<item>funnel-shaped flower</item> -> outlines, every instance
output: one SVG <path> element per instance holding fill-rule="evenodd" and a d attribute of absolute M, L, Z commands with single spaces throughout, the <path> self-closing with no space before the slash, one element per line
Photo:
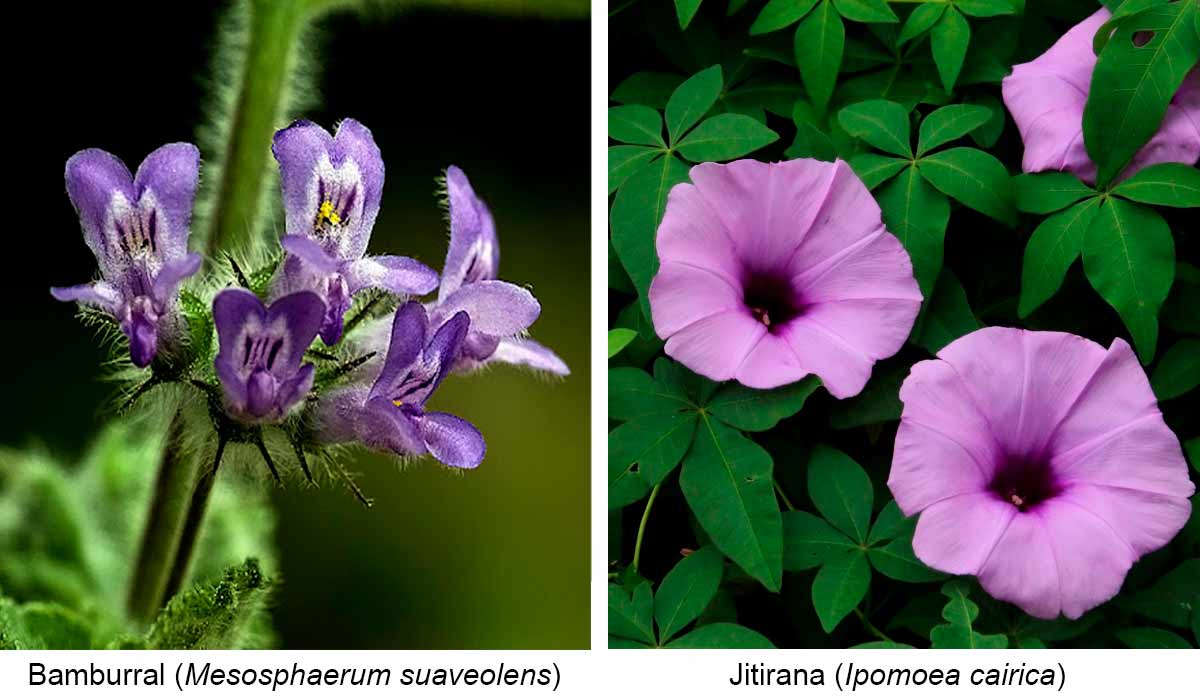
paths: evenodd
<path fill-rule="evenodd" d="M 307 393 L 313 385 L 314 367 L 311 363 L 302 365 L 303 356 L 315 338 L 325 312 L 324 304 L 316 293 L 304 291 L 282 297 L 267 307 L 250 290 L 231 288 L 219 292 L 213 302 L 213 316 L 220 343 L 215 365 L 229 412 L 240 420 L 251 423 L 280 421 Z"/>
<path fill-rule="evenodd" d="M 380 151 L 368 129 L 353 119 L 342 120 L 334 137 L 321 127 L 307 121 L 298 121 L 275 133 L 272 150 L 280 168 L 287 234 L 280 243 L 289 254 L 274 288 L 275 297 L 302 289 L 317 292 L 327 306 L 319 334 L 329 346 L 341 339 L 344 317 L 355 294 L 372 287 L 404 296 L 430 293 L 439 283 L 436 272 L 414 259 L 398 256 L 364 256 L 380 205 L 385 170 Z"/>
<path fill-rule="evenodd" d="M 1065 34 L 1043 54 L 1030 62 L 1016 65 L 1002 83 L 1003 99 L 1018 128 L 1025 146 L 1022 168 L 1024 172 L 1067 171 L 1090 183 L 1095 182 L 1096 168 L 1085 148 L 1082 129 L 1084 111 L 1097 58 L 1093 50 L 1093 38 L 1098 30 L 1112 15 L 1107 9 L 1100 9 Z M 1171 101 L 1159 130 L 1134 156 L 1120 177 L 1125 177 L 1148 165 L 1166 162 L 1195 163 L 1200 156 L 1200 72 L 1193 69 Z"/>
<path fill-rule="evenodd" d="M 430 454 L 450 467 L 474 468 L 480 464 L 486 452 L 486 444 L 482 435 L 471 423 L 451 414 L 425 411 L 425 405 L 453 365 L 468 334 L 469 318 L 465 312 L 457 312 L 434 331 L 424 308 L 418 302 L 407 302 L 397 311 L 392 322 L 390 341 L 382 367 L 372 386 L 353 386 L 333 391 L 321 399 L 315 418 L 320 439 L 334 443 L 358 441 L 370 447 L 408 456 Z"/>
<path fill-rule="evenodd" d="M 540 304 L 527 289 L 497 279 L 499 264 L 499 245 L 493 218 L 486 204 L 477 196 L 463 170 L 451 165 L 445 174 L 451 232 L 449 248 L 443 271 L 437 301 L 428 306 L 431 323 L 437 325 L 461 311 L 466 311 L 471 318 L 470 328 L 453 371 L 470 371 L 493 361 L 525 366 L 559 375 L 570 374 L 566 364 L 551 350 L 522 335 L 540 314 Z"/>
<path fill-rule="evenodd" d="M 985 591 L 1040 618 L 1078 617 L 1116 594 L 1135 559 L 1166 544 L 1188 520 L 1193 489 L 1179 442 L 1163 420 L 1142 367 L 1126 341 L 1115 339 L 1109 349 L 1076 335 L 992 327 L 973 332 L 943 348 L 936 359 L 916 363 L 901 389 L 902 413 L 888 485 L 905 515 L 920 513 L 913 542 L 914 553 L 929 566 L 948 573 L 977 575 Z"/>
<path fill-rule="evenodd" d="M 180 283 L 199 269 L 202 257 L 187 250 L 189 228 L 199 168 L 199 152 L 192 144 L 176 143 L 163 146 L 148 155 L 133 176 L 121 160 L 100 149 L 88 149 L 73 155 L 66 164 L 66 187 L 81 221 L 85 241 L 96 257 L 102 279 L 93 283 L 50 290 L 59 301 L 74 301 L 103 309 L 117 320 L 130 345 L 131 361 L 140 368 L 150 364 L 163 341 L 178 342 L 182 327 L 174 308 Z"/>
<path fill-rule="evenodd" d="M 841 399 L 859 393 L 869 378 L 874 362 L 898 352 L 911 330 L 922 300 L 906 250 L 882 224 L 880 209 L 864 185 L 844 162 L 828 163 L 807 158 L 770 164 L 745 159 L 725 165 L 706 163 L 691 168 L 691 183 L 672 188 L 656 241 L 661 264 L 648 293 L 655 330 L 666 341 L 665 352 L 695 372 L 718 381 L 733 379 L 752 388 L 774 388 L 816 373 L 832 395 Z"/>

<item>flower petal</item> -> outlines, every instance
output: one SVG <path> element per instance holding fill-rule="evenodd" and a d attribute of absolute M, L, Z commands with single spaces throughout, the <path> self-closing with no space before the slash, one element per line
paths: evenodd
<path fill-rule="evenodd" d="M 424 308 L 419 302 L 409 302 L 402 305 L 395 313 L 388 338 L 388 343 L 382 369 L 371 391 L 371 395 L 390 398 L 393 390 L 405 377 L 424 349 L 428 325 L 428 319 Z"/>
<path fill-rule="evenodd" d="M 352 296 L 363 289 L 372 288 L 380 289 L 399 295 L 425 295 L 438 287 L 438 274 L 427 266 L 412 258 L 388 255 L 367 257 L 352 262 L 345 266 L 344 273 L 349 292 Z"/>
<path fill-rule="evenodd" d="M 680 263 L 707 270 L 722 277 L 732 286 L 740 287 L 743 271 L 737 258 L 731 234 L 700 190 L 694 185 L 683 183 L 671 188 L 663 216 L 656 234 L 656 248 L 660 261 Z"/>
<path fill-rule="evenodd" d="M 324 319 L 326 307 L 320 296 L 312 292 L 303 291 L 290 294 L 273 302 L 267 310 L 266 324 L 271 325 L 278 319 L 283 321 L 287 328 L 289 341 L 283 345 L 268 368 L 278 377 L 289 377 L 297 371 L 305 353 L 315 338 Z"/>
<path fill-rule="evenodd" d="M 161 258 L 168 261 L 186 256 L 192 214 L 200 168 L 200 153 L 197 147 L 189 143 L 173 143 L 162 146 L 148 155 L 139 167 L 133 181 L 133 188 L 138 200 L 143 201 L 148 192 L 152 198 L 156 214 L 155 223 L 155 240 Z"/>
<path fill-rule="evenodd" d="M 486 453 L 486 443 L 480 431 L 467 421 L 451 414 L 432 412 L 420 416 L 416 420 L 426 447 L 435 458 L 449 466 L 464 468 L 475 468 L 481 463 Z"/>
<path fill-rule="evenodd" d="M 978 572 L 978 578 L 984 589 L 995 598 L 1015 604 L 1032 616 L 1050 620 L 1057 617 L 1063 605 L 1056 554 L 1042 520 L 1035 512 L 1019 513 L 1009 505 L 999 504 L 1016 514 Z"/>
<path fill-rule="evenodd" d="M 256 295 L 244 288 L 227 288 L 216 294 L 213 303 L 213 312 L 214 322 L 217 332 L 220 352 L 217 359 L 219 372 L 222 357 L 231 357 L 248 321 L 253 318 L 261 323 L 266 320 L 267 313 L 266 308 Z M 227 361 L 232 369 L 232 359 Z"/>
<path fill-rule="evenodd" d="M 1092 608 L 1114 597 L 1119 591 L 1126 575 L 1137 556 L 1124 539 L 1120 537 L 1112 527 L 1089 511 L 1062 499 L 1054 499 L 1031 512 L 1041 519 L 1054 554 L 1063 615 L 1075 620 Z"/>
<path fill-rule="evenodd" d="M 154 295 L 156 302 L 164 307 L 173 300 L 180 286 L 184 280 L 198 272 L 202 263 L 202 256 L 197 253 L 185 253 L 182 257 L 171 259 L 166 262 L 153 281 Z"/>
<path fill-rule="evenodd" d="M 475 193 L 464 172 L 456 166 L 450 165 L 446 172 L 446 183 L 450 224 L 450 242 L 443 270 L 443 278 L 439 293 L 439 301 L 466 284 L 496 278 L 499 264 L 499 246 L 492 215 L 484 202 Z"/>
<path fill-rule="evenodd" d="M 105 224 L 114 194 L 119 193 L 130 202 L 136 201 L 131 173 L 122 161 L 108 152 L 94 148 L 80 151 L 67 160 L 65 172 L 66 188 L 80 219 L 85 240 L 101 265 L 102 271 L 107 272 L 108 247 L 105 236 Z"/>
<path fill-rule="evenodd" d="M 796 230 L 806 231 L 787 256 L 786 268 L 792 277 L 808 277 L 805 272 L 820 270 L 846 258 L 857 257 L 859 248 L 869 249 L 875 242 L 871 239 L 884 230 L 880 208 L 866 187 L 845 161 L 838 160 L 833 164 L 802 159 L 778 165 L 813 169 L 812 163 L 820 165 L 827 181 L 819 199 L 813 204 L 807 204 L 812 209 L 802 218 L 796 218 L 791 234 L 794 240 Z M 888 254 L 888 246 L 885 242 L 878 251 L 870 250 L 868 255 L 872 257 L 881 253 L 887 258 L 895 257 Z M 911 276 L 911 261 L 906 268 Z M 773 208 L 779 203 L 772 201 Z"/>
<path fill-rule="evenodd" d="M 691 324 L 668 338 L 664 348 L 667 355 L 678 361 L 693 371 L 716 381 L 724 381 L 732 378 L 740 365 L 761 337 L 767 332 L 766 327 L 741 310 L 720 312 Z"/>
<path fill-rule="evenodd" d="M 115 315 L 118 307 L 122 304 L 122 296 L 115 286 L 105 281 L 96 282 L 66 287 L 54 287 L 50 289 L 52 295 L 56 300 L 66 302 L 76 302 L 98 307 Z"/>
<path fill-rule="evenodd" d="M 286 251 L 297 257 L 315 272 L 322 275 L 329 275 L 337 272 L 339 267 L 338 260 L 332 256 L 318 243 L 314 239 L 297 235 L 285 235 L 280 240 L 281 247 Z M 285 269 L 285 275 L 289 272 Z"/>
<path fill-rule="evenodd" d="M 736 369 L 734 377 L 739 383 L 752 388 L 766 389 L 778 387 L 795 382 L 812 373 L 811 369 L 800 361 L 797 354 L 783 337 L 769 333 L 763 333 L 755 344 L 746 354 L 744 359 Z"/>
<path fill-rule="evenodd" d="M 648 293 L 655 330 L 660 337 L 666 338 L 695 322 L 718 312 L 729 310 L 740 310 L 747 313 L 740 287 L 735 287 L 719 274 L 708 269 L 668 260 L 664 261 L 653 279 Z"/>
<path fill-rule="evenodd" d="M 299 120 L 275 133 L 272 144 L 272 152 L 279 165 L 285 216 L 286 231 L 293 235 L 309 237 L 313 235 L 316 213 L 320 203 L 315 200 L 315 189 L 311 186 L 319 159 L 332 151 L 333 139 L 325 129 L 307 120 Z"/>
<path fill-rule="evenodd" d="M 356 120 L 349 118 L 341 120 L 334 138 L 332 158 L 334 166 L 339 166 L 348 161 L 354 161 L 359 171 L 364 192 L 364 199 L 361 218 L 357 225 L 352 225 L 348 259 L 360 258 L 366 251 L 370 235 L 380 208 L 385 171 L 382 155 L 369 129 Z"/>
<path fill-rule="evenodd" d="M 1107 524 L 1116 534 L 1138 557 L 1166 545 L 1183 528 L 1191 515 L 1190 490 L 1168 495 L 1127 488 L 1078 483 L 1068 486 L 1056 500 L 1067 502 L 1087 511 Z"/>
<path fill-rule="evenodd" d="M 911 260 L 900 241 L 880 225 L 874 232 L 850 245 L 823 264 L 809 267 L 792 280 L 807 304 L 850 300 L 888 300 L 905 301 L 918 310 L 923 297 L 913 275 Z"/>
<path fill-rule="evenodd" d="M 540 305 L 534 296 L 526 289 L 507 282 L 491 280 L 474 283 L 460 288 L 445 299 L 437 308 L 437 317 L 448 318 L 460 311 L 464 311 L 470 316 L 471 331 L 499 337 L 509 337 L 524 332 L 540 315 Z"/>
<path fill-rule="evenodd" d="M 978 573 L 1018 512 L 1015 508 L 987 493 L 975 493 L 955 496 L 941 500 L 928 507 L 920 514 L 913 539 L 914 554 L 925 564 L 937 570 L 960 575 Z"/>
<path fill-rule="evenodd" d="M 806 309 L 805 314 L 788 324 L 781 332 L 781 336 L 790 345 L 800 364 L 819 377 L 830 394 L 840 399 L 856 395 L 862 390 L 870 376 L 874 360 L 862 350 L 823 323 L 830 316 L 824 313 L 820 320 Z"/>
<path fill-rule="evenodd" d="M 518 337 L 501 339 L 496 349 L 489 360 L 515 365 L 523 366 L 561 376 L 569 375 L 570 371 L 565 362 L 551 350 L 531 339 Z"/>
<path fill-rule="evenodd" d="M 276 391 L 276 401 L 279 406 L 289 407 L 303 400 L 312 388 L 315 377 L 315 368 L 312 363 L 306 363 L 294 374 L 280 383 Z"/>

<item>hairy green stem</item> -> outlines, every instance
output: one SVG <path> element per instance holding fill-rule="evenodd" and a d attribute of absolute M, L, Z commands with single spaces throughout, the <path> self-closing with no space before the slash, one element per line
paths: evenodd
<path fill-rule="evenodd" d="M 199 478 L 194 489 L 182 529 L 177 550 L 161 603 L 163 605 L 181 590 L 187 574 L 203 520 L 227 442 L 219 437 L 213 466 Z"/>
<path fill-rule="evenodd" d="M 143 623 L 149 622 L 160 609 L 178 548 L 179 539 L 191 501 L 195 480 L 195 466 L 182 454 L 183 415 L 177 412 L 171 420 L 159 465 L 159 469 L 132 579 L 127 606 L 131 618 Z"/>
<path fill-rule="evenodd" d="M 214 258 L 221 252 L 235 249 L 259 234 L 266 185 L 274 180 L 269 177 L 270 145 L 274 132 L 283 125 L 301 31 L 304 26 L 306 3 L 290 0 L 249 0 L 244 55 L 235 59 L 237 67 L 236 86 L 228 104 L 219 164 L 219 176 L 210 197 L 205 239 L 209 256 Z"/>
<path fill-rule="evenodd" d="M 662 485 L 661 481 L 652 490 L 647 501 L 639 526 L 635 544 L 635 548 L 631 568 L 635 573 L 638 569 L 642 544 L 651 510 Z"/>

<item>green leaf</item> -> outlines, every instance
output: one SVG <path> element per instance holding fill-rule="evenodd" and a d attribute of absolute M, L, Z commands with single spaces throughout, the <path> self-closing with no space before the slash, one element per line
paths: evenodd
<path fill-rule="evenodd" d="M 915 167 L 909 167 L 879 189 L 876 196 L 889 231 L 901 241 L 911 258 L 915 277 L 924 296 L 929 297 L 942 266 L 944 237 L 949 218 L 949 205 L 948 200 L 922 178 Z"/>
<path fill-rule="evenodd" d="M 722 552 L 771 591 L 778 591 L 781 583 L 782 555 L 782 522 L 773 489 L 771 457 L 765 450 L 733 429 L 703 415 L 693 446 L 685 458 L 679 481 L 684 495 L 699 524 Z"/>
<path fill-rule="evenodd" d="M 629 177 L 617 192 L 610 212 L 610 225 L 614 249 L 638 291 L 645 314 L 649 317 L 647 296 L 648 287 L 659 265 L 654 246 L 655 234 L 665 208 L 667 196 L 672 186 L 687 181 L 687 166 L 673 155 L 650 163 Z"/>
<path fill-rule="evenodd" d="M 798 21 L 810 12 L 818 0 L 770 0 L 763 8 L 751 26 L 749 31 L 751 35 L 757 35 L 782 29 Z"/>
<path fill-rule="evenodd" d="M 607 489 L 608 509 L 613 510 L 635 503 L 645 497 L 651 488 L 639 470 L 639 458 L 646 448 L 644 444 L 635 444 L 633 437 L 641 437 L 645 443 L 644 429 L 639 421 L 624 424 L 611 431 L 608 437 L 608 485 Z"/>
<path fill-rule="evenodd" d="M 608 330 L 608 358 L 610 359 L 616 355 L 628 345 L 637 335 L 636 331 L 623 328 L 616 328 Z"/>
<path fill-rule="evenodd" d="M 992 118 L 992 110 L 979 105 L 963 104 L 955 104 L 937 109 L 928 115 L 922 122 L 919 129 L 918 156 L 922 155 L 932 149 L 959 138 L 963 137 L 987 123 Z"/>
<path fill-rule="evenodd" d="M 12 623 L 12 632 L 23 649 L 65 650 L 88 650 L 93 648 L 94 643 L 92 625 L 79 613 L 61 604 L 53 602 L 32 601 L 18 606 L 14 606 L 10 615 L 16 618 Z M 0 642 L 4 639 L 2 630 L 0 630 Z"/>
<path fill-rule="evenodd" d="M 608 147 L 608 191 L 611 195 L 633 174 L 645 166 L 664 152 L 660 149 L 652 147 L 631 145 L 619 145 Z"/>
<path fill-rule="evenodd" d="M 662 118 L 657 110 L 641 105 L 623 105 L 608 108 L 608 123 L 609 137 L 617 141 L 637 145 L 660 146 L 665 148 L 666 144 L 662 137 Z"/>
<path fill-rule="evenodd" d="M 874 547 L 868 550 L 869 561 L 876 570 L 888 577 L 901 582 L 917 583 L 942 580 L 948 575 L 929 568 L 916 557 L 912 548 L 912 534 L 908 533 L 897 538 L 882 547 Z"/>
<path fill-rule="evenodd" d="M 1168 3 L 1141 13 L 1119 25 L 1099 55 L 1093 74 L 1083 119 L 1084 142 L 1088 153 L 1097 167 L 1097 186 L 1104 187 L 1122 171 L 1134 155 L 1159 129 L 1169 104 L 1200 55 L 1200 40 L 1195 27 L 1196 2 Z M 1136 32 L 1150 32 L 1148 41 L 1139 46 L 1133 41 Z"/>
<path fill-rule="evenodd" d="M 719 622 L 700 627 L 666 645 L 670 649 L 746 649 L 775 648 L 769 640 L 757 632 L 736 624 Z"/>
<path fill-rule="evenodd" d="M 853 542 L 823 519 L 804 511 L 783 512 L 783 568 L 787 571 L 799 571 L 819 566 L 858 548 Z"/>
<path fill-rule="evenodd" d="M 989 93 L 977 93 L 966 99 L 966 103 L 975 104 L 987 108 L 992 112 L 988 122 L 971 133 L 972 139 L 981 147 L 990 149 L 997 143 L 1004 129 L 1006 118 L 1007 110 L 997 97 Z"/>
<path fill-rule="evenodd" d="M 720 65 L 713 65 L 689 78 L 680 85 L 671 96 L 666 106 L 665 113 L 670 142 L 674 144 L 713 107 L 720 95 L 723 85 L 722 69 Z"/>
<path fill-rule="evenodd" d="M 664 109 L 671 95 L 684 79 L 679 74 L 650 71 L 642 71 L 632 75 L 619 84 L 609 97 L 612 101 L 624 104 L 639 104 L 658 109 Z"/>
<path fill-rule="evenodd" d="M 844 18 L 854 21 L 865 23 L 894 23 L 900 20 L 887 4 L 887 0 L 834 0 L 835 7 Z"/>
<path fill-rule="evenodd" d="M 854 155 L 848 159 L 850 166 L 869 189 L 874 189 L 903 170 L 909 164 L 908 160 L 890 157 L 868 152 Z"/>
<path fill-rule="evenodd" d="M 782 419 L 798 413 L 807 399 L 821 384 L 816 377 L 811 375 L 799 381 L 772 390 L 756 390 L 734 382 L 725 383 L 715 394 L 706 408 L 715 417 L 733 427 L 749 431 L 761 431 L 771 429 Z"/>
<path fill-rule="evenodd" d="M 833 93 L 841 63 L 845 40 L 845 29 L 841 18 L 835 9 L 831 0 L 821 0 L 820 4 L 805 16 L 797 27 L 793 47 L 797 65 L 807 92 L 818 112 L 824 112 Z"/>
<path fill-rule="evenodd" d="M 871 573 L 866 554 L 860 550 L 853 551 L 837 556 L 819 570 L 813 582 L 812 597 L 814 607 L 823 629 L 827 633 L 832 633 L 840 621 L 857 607 L 869 588 Z"/>
<path fill-rule="evenodd" d="M 660 643 L 665 643 L 700 615 L 716 595 L 723 573 L 723 558 L 716 548 L 709 546 L 701 549 L 682 559 L 664 578 L 656 593 L 654 603 L 654 614 L 658 625 Z"/>
<path fill-rule="evenodd" d="M 1023 318 L 1029 315 L 1057 292 L 1069 268 L 1079 256 L 1086 232 L 1099 211 L 1101 199 L 1093 198 L 1048 217 L 1035 229 L 1027 244 L 1023 258 L 1021 291 L 1018 313 Z"/>
<path fill-rule="evenodd" d="M 1200 340 L 1188 338 L 1179 341 L 1169 348 L 1160 360 L 1152 376 L 1151 384 L 1160 402 L 1184 395 L 1200 385 Z"/>
<path fill-rule="evenodd" d="M 1194 640 L 1200 645 L 1200 599 L 1193 606 L 1191 617 L 1191 628 Z"/>
<path fill-rule="evenodd" d="M 1094 196 L 1097 192 L 1072 174 L 1064 172 L 1048 172 L 1033 174 L 1020 174 L 1011 179 L 1017 209 L 1024 212 L 1040 214 L 1046 214 L 1058 211 L 1082 199 Z"/>
<path fill-rule="evenodd" d="M 1015 226 L 1016 216 L 1012 201 L 1009 174 L 1002 163 L 989 153 L 974 148 L 956 147 L 926 156 L 919 161 L 917 166 L 923 176 L 939 190 L 969 207 L 987 215 L 1010 226 Z"/>
<path fill-rule="evenodd" d="M 640 500 L 650 488 L 661 482 L 682 459 L 692 441 L 696 424 L 696 413 L 674 413 L 645 416 L 619 426 L 610 433 L 608 438 L 609 450 L 608 464 L 609 474 L 609 509 L 618 508 Z"/>
<path fill-rule="evenodd" d="M 645 643 L 652 646 L 656 644 L 652 626 L 653 596 L 649 582 L 641 582 L 630 596 L 620 585 L 610 583 L 608 587 L 608 630 L 610 635 Z"/>
<path fill-rule="evenodd" d="M 951 342 L 982 327 L 972 311 L 960 282 L 949 268 L 943 268 L 931 296 L 925 305 L 913 329 L 912 337 L 915 343 L 935 354 Z"/>
<path fill-rule="evenodd" d="M 931 31 L 931 47 L 935 63 L 944 88 L 948 93 L 952 91 L 963 65 L 971 35 L 969 24 L 963 15 L 953 6 L 948 6 Z"/>
<path fill-rule="evenodd" d="M 1017 10 L 1014 6 L 1012 0 L 954 0 L 954 5 L 965 14 L 976 17 L 990 17 L 1015 14 Z"/>
<path fill-rule="evenodd" d="M 919 4 L 910 14 L 903 25 L 897 39 L 897 45 L 901 46 L 929 31 L 941 18 L 948 5 L 944 3 L 931 3 Z"/>
<path fill-rule="evenodd" d="M 157 616 L 146 636 L 147 646 L 154 649 L 241 649 L 249 643 L 248 635 L 259 617 L 268 614 L 268 604 L 274 584 L 263 575 L 256 560 L 248 559 L 243 565 L 228 568 L 221 579 L 196 585 L 172 598 Z"/>
<path fill-rule="evenodd" d="M 911 158 L 912 153 L 909 141 L 909 124 L 907 112 L 901 105 L 885 100 L 870 100 L 856 103 L 842 109 L 838 114 L 838 121 L 848 134 L 863 140 L 879 149 L 896 155 Z"/>
<path fill-rule="evenodd" d="M 693 407 L 687 397 L 675 391 L 639 368 L 622 367 L 610 369 L 608 375 L 609 400 L 608 417 L 619 420 L 631 420 L 654 414 L 675 414 Z"/>
<path fill-rule="evenodd" d="M 1156 622 L 1183 628 L 1188 625 L 1197 594 L 1196 582 L 1200 580 L 1200 559 L 1194 558 L 1187 560 L 1161 578 L 1150 588 L 1130 596 L 1124 601 L 1122 606 Z"/>
<path fill-rule="evenodd" d="M 1130 648 L 1139 649 L 1192 649 L 1191 645 L 1184 639 L 1175 633 L 1153 627 L 1140 627 L 1120 630 L 1116 633 L 1118 638 Z"/>
<path fill-rule="evenodd" d="M 680 29 L 686 29 L 696 14 L 701 4 L 701 0 L 674 0 L 678 20 Z"/>
<path fill-rule="evenodd" d="M 1110 0 L 1109 4 L 1116 5 L 1111 8 L 1112 12 L 1108 20 L 1101 25 L 1093 38 L 1093 53 L 1099 55 L 1111 37 L 1116 26 L 1122 21 L 1133 15 L 1155 6 L 1163 4 L 1170 0 Z"/>
<path fill-rule="evenodd" d="M 1200 169 L 1179 163 L 1160 163 L 1142 169 L 1113 188 L 1112 193 L 1136 201 L 1148 204 L 1186 208 L 1200 207 Z"/>
<path fill-rule="evenodd" d="M 1184 449 L 1192 466 L 1193 470 L 1200 472 L 1200 438 L 1193 438 L 1184 443 Z"/>
<path fill-rule="evenodd" d="M 1174 243 L 1166 222 L 1153 210 L 1121 199 L 1109 198 L 1104 203 L 1084 235 L 1083 260 L 1086 276 L 1100 295 L 1118 312 L 1132 336 L 1144 365 L 1154 357 L 1158 329 L 1156 316 L 1171 287 L 1175 269 Z"/>
<path fill-rule="evenodd" d="M 969 587 L 963 580 L 951 580 L 944 585 L 941 590 L 950 600 L 943 608 L 942 615 L 948 624 L 937 625 L 929 632 L 933 648 L 940 649 L 974 648 L 995 649 L 1007 648 L 1007 637 L 1002 634 L 985 635 L 974 630 L 974 623 L 979 614 L 979 607 L 969 599 Z"/>
<path fill-rule="evenodd" d="M 778 140 L 778 134 L 752 118 L 741 114 L 726 113 L 711 117 L 701 123 L 677 144 L 678 151 L 686 158 L 694 162 L 717 161 L 729 160 L 743 156 Z"/>
<path fill-rule="evenodd" d="M 891 499 L 880 511 L 870 531 L 867 544 L 873 546 L 906 533 L 910 535 L 915 528 L 916 518 L 906 518 L 895 501 Z"/>
<path fill-rule="evenodd" d="M 895 642 L 885 641 L 874 641 L 848 647 L 852 649 L 910 649 L 915 648 L 910 645 Z"/>
<path fill-rule="evenodd" d="M 864 390 L 854 397 L 840 401 L 829 411 L 829 423 L 832 428 L 842 430 L 867 425 L 871 425 L 899 419 L 902 411 L 902 405 L 898 396 L 898 392 L 909 371 L 908 365 L 884 373 L 879 371 L 878 366 Z"/>
<path fill-rule="evenodd" d="M 849 456 L 827 445 L 817 445 L 811 452 L 808 468 L 808 488 L 811 499 L 823 517 L 857 543 L 866 543 L 873 501 L 873 488 L 867 473 Z"/>

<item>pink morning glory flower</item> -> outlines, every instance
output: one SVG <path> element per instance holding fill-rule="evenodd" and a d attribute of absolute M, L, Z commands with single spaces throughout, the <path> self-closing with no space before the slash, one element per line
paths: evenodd
<path fill-rule="evenodd" d="M 1022 168 L 1024 172 L 1067 171 L 1090 183 L 1095 182 L 1096 168 L 1086 152 L 1082 129 L 1083 115 L 1097 58 L 1093 50 L 1093 38 L 1098 30 L 1112 15 L 1107 9 L 1101 9 L 1070 30 L 1043 54 L 1030 62 L 1016 65 L 1002 83 L 1003 99 L 1018 128 L 1025 146 Z M 1146 166 L 1166 162 L 1195 163 L 1200 156 L 1200 72 L 1192 70 L 1170 103 L 1159 131 L 1135 155 L 1120 177 L 1126 177 Z"/>
<path fill-rule="evenodd" d="M 882 223 L 880 208 L 847 163 L 801 159 L 769 164 L 746 159 L 726 164 L 704 163 L 690 169 L 690 182 L 672 188 L 656 240 L 660 266 L 648 293 L 655 331 L 666 340 L 665 352 L 692 370 L 716 381 L 734 379 L 747 387 L 767 389 L 791 383 L 814 373 L 833 396 L 843 398 L 858 394 L 869 379 L 874 361 L 896 354 L 909 335 L 922 300 L 907 251 Z"/>
<path fill-rule="evenodd" d="M 954 574 L 976 575 L 986 592 L 1039 618 L 1078 617 L 1117 594 L 1133 562 L 1170 541 L 1189 519 L 1193 489 L 1178 439 L 1164 422 L 1145 373 L 1127 342 L 1117 338 L 1108 349 L 1072 334 L 991 327 L 971 333 L 943 348 L 936 359 L 916 363 L 901 389 L 902 413 L 888 485 L 904 514 L 920 514 L 912 544 L 917 557 L 932 568 Z"/>

